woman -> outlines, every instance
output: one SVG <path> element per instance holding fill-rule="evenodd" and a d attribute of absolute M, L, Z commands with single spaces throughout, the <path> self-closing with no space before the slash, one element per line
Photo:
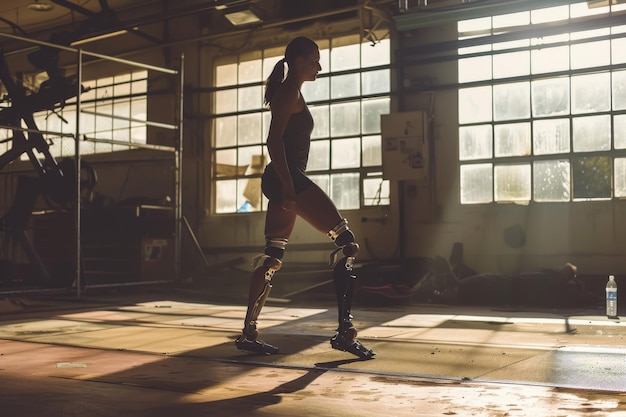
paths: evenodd
<path fill-rule="evenodd" d="M 266 217 L 265 228 L 266 245 L 264 254 L 256 258 L 263 259 L 263 264 L 255 268 L 250 282 L 248 306 L 242 334 L 236 341 L 237 348 L 246 351 L 268 354 L 278 353 L 278 348 L 259 340 L 256 326 L 258 317 L 272 287 L 271 282 L 274 272 L 280 269 L 286 246 L 298 215 L 322 233 L 327 233 L 343 253 L 344 257 L 336 265 L 334 271 L 334 281 L 339 308 L 339 326 L 336 334 L 331 340 L 331 347 L 352 353 L 364 359 L 371 359 L 376 353 L 365 347 L 356 339 L 356 331 L 352 325 L 350 311 L 353 287 L 352 263 L 360 248 L 354 241 L 354 236 L 329 197 L 305 175 L 310 145 L 310 136 L 313 129 L 313 120 L 300 90 L 305 81 L 314 81 L 321 70 L 319 49 L 316 43 L 309 38 L 299 37 L 294 39 L 287 45 L 284 58 L 276 64 L 266 83 L 265 100 L 271 111 L 271 122 L 266 145 L 271 159 L 262 177 L 262 191 L 269 201 Z M 286 63 L 288 67 L 287 78 L 284 73 Z"/>

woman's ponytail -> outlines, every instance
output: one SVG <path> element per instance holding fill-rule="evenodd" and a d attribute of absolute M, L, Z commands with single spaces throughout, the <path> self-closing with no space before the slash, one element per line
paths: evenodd
<path fill-rule="evenodd" d="M 283 81 L 285 77 L 285 59 L 283 58 L 277 62 L 268 78 L 267 77 L 265 92 L 264 101 L 266 105 L 270 104 L 273 96 L 276 91 Z"/>

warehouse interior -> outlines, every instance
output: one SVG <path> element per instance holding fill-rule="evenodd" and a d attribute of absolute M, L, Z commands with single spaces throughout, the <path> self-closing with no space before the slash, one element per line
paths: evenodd
<path fill-rule="evenodd" d="M 13 416 L 28 416 L 45 411 L 52 416 L 237 415 L 281 416 L 458 415 L 625 415 L 622 304 L 607 318 L 604 289 L 611 274 L 620 289 L 626 282 L 626 111 L 626 2 L 620 0 L 71 0 L 5 0 L 0 6 L 0 329 L 0 399 Z M 336 309 L 329 256 L 337 246 L 302 219 L 298 219 L 260 321 L 262 335 L 285 349 L 282 355 L 246 355 L 233 347 L 245 313 L 252 261 L 265 247 L 264 224 L 268 202 L 259 186 L 269 156 L 265 145 L 271 114 L 263 102 L 263 84 L 291 38 L 307 36 L 319 44 L 322 72 L 301 90 L 315 120 L 307 173 L 334 201 L 360 244 L 353 310 L 361 339 L 379 352 L 375 361 L 361 361 L 330 348 Z M 439 287 L 448 267 L 462 283 L 452 300 Z M 546 281 L 565 265 L 571 281 Z"/>

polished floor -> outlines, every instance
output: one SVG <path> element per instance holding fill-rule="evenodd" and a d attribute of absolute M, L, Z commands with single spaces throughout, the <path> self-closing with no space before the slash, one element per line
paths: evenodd
<path fill-rule="evenodd" d="M 281 348 L 280 355 L 260 356 L 236 351 L 233 342 L 240 330 L 245 309 L 241 297 L 227 297 L 220 293 L 145 287 L 130 294 L 111 291 L 84 294 L 79 300 L 69 296 L 11 297 L 0 298 L 0 414 L 7 417 L 186 416 L 328 416 L 357 417 L 382 416 L 626 416 L 626 323 L 605 318 L 600 310 L 587 308 L 569 311 L 450 306 L 414 303 L 382 306 L 358 305 L 353 308 L 360 339 L 379 353 L 373 361 L 361 361 L 348 354 L 331 349 L 328 341 L 336 325 L 336 312 L 328 297 L 279 298 L 270 300 L 259 320 L 263 338 Z M 323 285 L 316 293 L 324 294 Z"/>

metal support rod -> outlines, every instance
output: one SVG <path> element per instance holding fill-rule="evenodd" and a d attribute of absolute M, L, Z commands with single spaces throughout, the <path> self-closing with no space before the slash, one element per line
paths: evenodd
<path fill-rule="evenodd" d="M 181 52 L 179 74 L 179 116 L 178 124 L 179 124 L 177 149 L 175 153 L 175 162 L 176 166 L 175 173 L 175 194 L 176 198 L 175 205 L 175 280 L 179 281 L 181 277 L 181 263 L 182 241 L 182 224 L 183 220 L 182 211 L 182 188 L 183 148 L 183 131 L 184 109 L 184 53 Z"/>
<path fill-rule="evenodd" d="M 75 255 L 76 259 L 76 270 L 75 282 L 77 294 L 77 298 L 81 298 L 81 288 L 82 284 L 81 279 L 82 272 L 81 267 L 81 263 L 82 253 L 81 248 L 82 244 L 81 239 L 81 170 L 80 147 L 80 116 L 82 85 L 82 65 L 83 55 L 80 48 L 77 55 L 77 84 L 76 107 L 75 141 L 76 198 L 76 203 L 75 207 L 76 213 L 75 221 L 76 233 L 76 251 Z"/>

